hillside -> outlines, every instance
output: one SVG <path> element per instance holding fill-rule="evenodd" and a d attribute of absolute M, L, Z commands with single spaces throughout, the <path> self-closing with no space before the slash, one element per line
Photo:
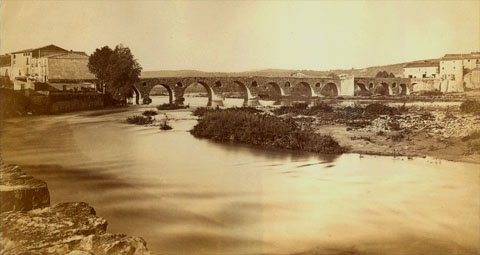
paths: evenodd
<path fill-rule="evenodd" d="M 293 75 L 291 74 L 300 73 L 309 76 L 326 76 L 332 73 L 353 75 L 359 77 L 374 77 L 380 71 L 387 71 L 388 73 L 392 73 L 397 77 L 403 77 L 403 66 L 409 63 L 422 62 L 428 60 L 419 60 L 410 62 L 395 64 L 380 66 L 376 66 L 360 69 L 339 69 L 326 71 L 312 70 L 275 69 L 268 69 L 256 70 L 241 72 L 206 72 L 195 70 L 177 70 L 155 71 L 144 71 L 141 75 L 142 78 L 155 77 L 179 77 L 192 76 L 203 77 L 222 76 L 226 77 L 237 76 L 256 76 L 279 77 L 287 77 Z M 437 59 L 431 59 L 427 61 L 434 61 Z"/>

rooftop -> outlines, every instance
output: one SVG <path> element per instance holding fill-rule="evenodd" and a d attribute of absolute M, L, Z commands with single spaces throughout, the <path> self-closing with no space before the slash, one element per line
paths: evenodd
<path fill-rule="evenodd" d="M 444 60 L 453 60 L 470 59 L 476 59 L 480 58 L 480 52 L 470 52 L 472 53 L 464 54 L 447 54 L 441 59 Z"/>
<path fill-rule="evenodd" d="M 21 53 L 32 52 L 37 50 L 48 49 L 54 49 L 62 51 L 68 51 L 55 45 L 51 44 L 52 45 L 48 45 L 41 47 L 35 48 L 22 50 L 20 51 L 12 52 L 12 54 Z"/>
<path fill-rule="evenodd" d="M 421 62 L 415 62 L 409 63 L 404 66 L 404 68 L 408 68 L 425 67 L 439 67 L 439 62 L 425 61 Z"/>

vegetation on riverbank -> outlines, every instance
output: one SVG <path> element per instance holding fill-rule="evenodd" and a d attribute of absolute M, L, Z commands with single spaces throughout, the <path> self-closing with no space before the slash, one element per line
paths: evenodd
<path fill-rule="evenodd" d="M 463 102 L 460 107 L 460 110 L 465 113 L 471 113 L 475 115 L 480 115 L 480 102 L 478 101 L 472 100 L 468 100 L 464 102 Z"/>
<path fill-rule="evenodd" d="M 148 116 L 138 115 L 132 115 L 134 116 L 127 117 L 126 121 L 131 124 L 139 125 L 143 125 L 152 124 L 154 120 L 154 119 Z"/>
<path fill-rule="evenodd" d="M 263 111 L 253 107 L 236 107 L 223 109 L 217 108 L 199 107 L 194 110 L 193 113 L 194 116 L 200 116 L 198 117 L 204 116 L 204 115 L 209 113 L 224 112 L 236 113 L 241 112 L 254 113 L 258 113 L 263 112 Z"/>
<path fill-rule="evenodd" d="M 156 108 L 159 110 L 169 110 L 184 109 L 189 108 L 189 105 L 183 105 L 168 103 L 164 103 L 166 104 L 158 105 Z"/>
<path fill-rule="evenodd" d="M 272 115 L 260 114 L 253 112 L 253 108 L 234 108 L 226 110 L 212 109 L 208 110 L 204 109 L 195 113 L 201 116 L 198 122 L 191 131 L 194 136 L 211 139 L 217 141 L 229 141 L 277 148 L 297 150 L 322 153 L 341 153 L 346 151 L 331 136 L 315 133 L 312 129 L 304 128 L 291 118 L 287 119 L 283 119 Z"/>

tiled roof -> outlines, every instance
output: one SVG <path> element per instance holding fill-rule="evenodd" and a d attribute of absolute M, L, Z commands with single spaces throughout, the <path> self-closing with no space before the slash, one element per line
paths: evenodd
<path fill-rule="evenodd" d="M 447 54 L 441 59 L 444 60 L 454 60 L 471 59 L 479 59 L 480 57 L 480 52 L 472 52 L 468 54 Z"/>
<path fill-rule="evenodd" d="M 437 62 L 433 62 L 427 61 L 429 62 L 415 62 L 409 63 L 405 65 L 405 68 L 409 68 L 422 67 L 438 67 L 439 65 L 439 63 Z"/>
<path fill-rule="evenodd" d="M 39 50 L 50 47 L 56 47 L 65 51 L 68 51 L 55 45 L 51 44 L 52 45 L 48 45 L 41 47 L 29 49 L 27 49 L 15 52 L 12 52 L 12 54 L 21 53 L 31 52 L 37 50 Z"/>

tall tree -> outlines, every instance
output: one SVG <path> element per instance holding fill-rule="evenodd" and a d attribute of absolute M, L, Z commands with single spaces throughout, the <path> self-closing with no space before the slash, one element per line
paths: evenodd
<path fill-rule="evenodd" d="M 106 87 L 105 86 L 107 82 L 107 67 L 109 64 L 109 60 L 111 55 L 113 54 L 113 50 L 109 47 L 108 46 L 104 46 L 104 47 L 95 50 L 95 52 L 90 55 L 89 60 L 88 67 L 91 73 L 93 73 L 99 81 L 100 84 L 102 89 Z"/>
<path fill-rule="evenodd" d="M 88 66 L 90 71 L 95 74 L 98 79 L 105 87 L 107 93 L 111 95 L 115 99 L 122 100 L 131 95 L 132 87 L 139 79 L 142 68 L 136 60 L 128 47 L 124 47 L 123 45 L 117 45 L 114 50 L 106 46 L 96 50 L 90 57 Z"/>

